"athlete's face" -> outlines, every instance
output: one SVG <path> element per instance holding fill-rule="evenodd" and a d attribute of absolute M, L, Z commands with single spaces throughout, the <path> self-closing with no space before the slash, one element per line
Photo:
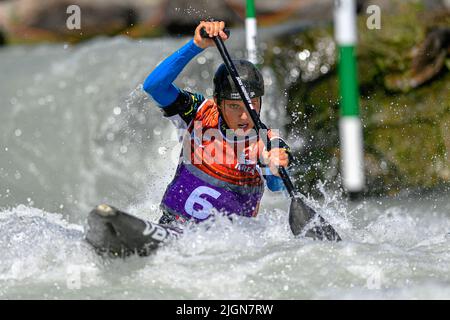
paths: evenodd
<path fill-rule="evenodd" d="M 249 114 L 246 109 L 244 102 L 241 100 L 222 100 L 220 106 L 222 113 L 222 115 L 229 128 L 235 130 L 236 135 L 245 135 L 255 126 Z M 261 100 L 260 97 L 252 99 L 252 104 L 258 114 L 259 114 L 260 110 L 260 106 Z"/>

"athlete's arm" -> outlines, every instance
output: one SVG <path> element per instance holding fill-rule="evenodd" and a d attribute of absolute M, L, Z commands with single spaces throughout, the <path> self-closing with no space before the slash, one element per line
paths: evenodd
<path fill-rule="evenodd" d="M 203 49 L 197 46 L 192 38 L 192 40 L 171 55 L 155 68 L 146 79 L 143 85 L 143 89 L 152 96 L 155 101 L 163 108 L 169 106 L 174 103 L 182 91 L 177 87 L 173 83 L 184 68 L 197 54 L 203 51 Z"/>
<path fill-rule="evenodd" d="M 262 169 L 264 179 L 266 180 L 266 184 L 269 189 L 274 192 L 285 190 L 285 186 L 283 180 L 277 175 L 275 175 L 273 171 L 276 170 L 275 165 L 269 165 L 269 160 L 266 155 L 263 159 L 266 157 L 266 166 L 262 165 L 261 169 Z M 284 140 L 278 137 L 274 137 L 276 138 L 271 139 L 272 151 L 277 151 L 278 148 L 284 150 L 287 155 L 287 163 L 285 167 L 286 169 L 292 163 L 293 159 L 290 148 Z M 268 153 L 267 151 L 264 152 Z"/>
<path fill-rule="evenodd" d="M 195 56 L 206 48 L 214 45 L 213 39 L 205 39 L 200 36 L 200 31 L 203 27 L 210 36 L 215 36 L 220 35 L 225 41 L 228 37 L 223 31 L 225 26 L 224 22 L 208 22 L 202 21 L 197 27 L 195 31 L 194 38 L 180 49 L 167 58 L 148 76 L 143 85 L 143 89 L 152 96 L 162 109 L 164 116 L 172 120 L 177 128 L 185 128 L 195 116 L 197 110 L 205 99 L 203 95 L 189 92 L 179 89 L 173 82 L 178 76 L 184 68 Z"/>
<path fill-rule="evenodd" d="M 265 181 L 266 179 L 266 184 L 269 190 L 273 192 L 283 191 L 286 189 L 283 181 L 281 178 L 270 173 L 268 175 L 264 175 Z"/>

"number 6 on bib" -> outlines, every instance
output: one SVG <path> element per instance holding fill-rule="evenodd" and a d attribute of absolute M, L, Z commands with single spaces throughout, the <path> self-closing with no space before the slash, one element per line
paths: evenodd
<path fill-rule="evenodd" d="M 215 198 L 213 199 L 218 199 L 221 194 L 217 191 L 211 188 L 204 186 L 200 186 L 194 190 L 186 201 L 184 208 L 186 212 L 193 217 L 199 219 L 205 219 L 211 215 L 211 212 L 214 207 L 211 203 L 204 198 L 200 196 L 205 195 Z M 195 204 L 196 204 L 202 207 L 202 209 L 194 208 Z"/>

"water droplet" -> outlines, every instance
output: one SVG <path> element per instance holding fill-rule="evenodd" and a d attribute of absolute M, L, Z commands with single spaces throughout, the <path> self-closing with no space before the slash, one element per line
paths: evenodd
<path fill-rule="evenodd" d="M 197 62 L 201 65 L 205 64 L 206 62 L 206 58 L 204 56 L 200 56 L 197 60 Z"/>
<path fill-rule="evenodd" d="M 84 92 L 87 94 L 95 94 L 99 91 L 98 87 L 97 87 L 93 85 L 89 85 L 84 88 Z"/>
<path fill-rule="evenodd" d="M 158 150 L 159 154 L 163 155 L 167 152 L 167 148 L 165 147 L 160 147 Z"/>
<path fill-rule="evenodd" d="M 113 111 L 115 115 L 120 115 L 121 113 L 121 108 L 119 107 L 115 107 Z"/>
<path fill-rule="evenodd" d="M 113 141 L 114 139 L 114 133 L 110 132 L 111 133 L 108 133 L 106 137 L 108 141 Z"/>
<path fill-rule="evenodd" d="M 295 68 L 290 71 L 290 75 L 295 78 L 299 76 L 300 72 L 299 74 L 299 71 Z"/>
<path fill-rule="evenodd" d="M 109 117 L 108 119 L 108 123 L 112 125 L 113 124 L 114 124 L 116 120 L 115 119 L 114 117 Z"/>
<path fill-rule="evenodd" d="M 277 55 L 281 53 L 281 48 L 280 48 L 276 46 L 275 46 L 272 51 L 273 51 L 274 54 Z"/>
<path fill-rule="evenodd" d="M 324 65 L 320 67 L 320 70 L 322 74 L 325 74 L 329 71 L 329 67 L 326 65 Z"/>
<path fill-rule="evenodd" d="M 206 70 L 203 70 L 201 73 L 201 77 L 204 79 L 208 79 L 210 77 L 210 73 Z"/>
<path fill-rule="evenodd" d="M 20 137 L 22 135 L 22 131 L 20 129 L 16 129 L 15 132 L 15 136 Z"/>
<path fill-rule="evenodd" d="M 192 87 L 196 85 L 196 80 L 194 79 L 188 79 L 187 84 L 188 86 Z"/>

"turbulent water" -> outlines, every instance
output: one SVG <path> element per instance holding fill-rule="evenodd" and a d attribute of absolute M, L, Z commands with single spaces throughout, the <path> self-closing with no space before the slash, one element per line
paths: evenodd
<path fill-rule="evenodd" d="M 96 39 L 78 46 L 46 45 L 31 47 L 14 47 L 0 50 L 1 114 L 0 141 L 0 299 L 106 298 L 173 299 L 282 299 L 428 298 L 450 299 L 450 201 L 446 192 L 395 199 L 374 199 L 356 203 L 346 203 L 339 194 L 321 185 L 324 198 L 320 200 L 308 199 L 309 203 L 334 225 L 344 240 L 340 243 L 325 243 L 293 238 L 288 225 L 288 201 L 285 195 L 265 194 L 259 217 L 253 219 L 240 218 L 232 224 L 227 219 L 219 219 L 207 228 L 202 226 L 185 234 L 181 240 L 168 244 L 152 256 L 143 258 L 133 257 L 126 260 L 111 260 L 98 257 L 84 240 L 85 220 L 88 212 L 96 204 L 106 202 L 153 221 L 159 217 L 158 205 L 167 184 L 172 179 L 180 149 L 175 131 L 167 120 L 163 120 L 155 104 L 141 89 L 142 82 L 155 65 L 188 40 L 168 38 L 141 41 L 118 38 Z M 220 59 L 213 48 L 197 56 L 176 82 L 182 87 L 212 95 L 211 80 Z M 274 127 L 283 126 L 285 98 L 269 69 L 263 69 L 269 91 L 263 104 L 278 106 L 265 109 L 264 118 Z M 242 38 L 229 42 L 232 54 L 239 58 Z"/>

